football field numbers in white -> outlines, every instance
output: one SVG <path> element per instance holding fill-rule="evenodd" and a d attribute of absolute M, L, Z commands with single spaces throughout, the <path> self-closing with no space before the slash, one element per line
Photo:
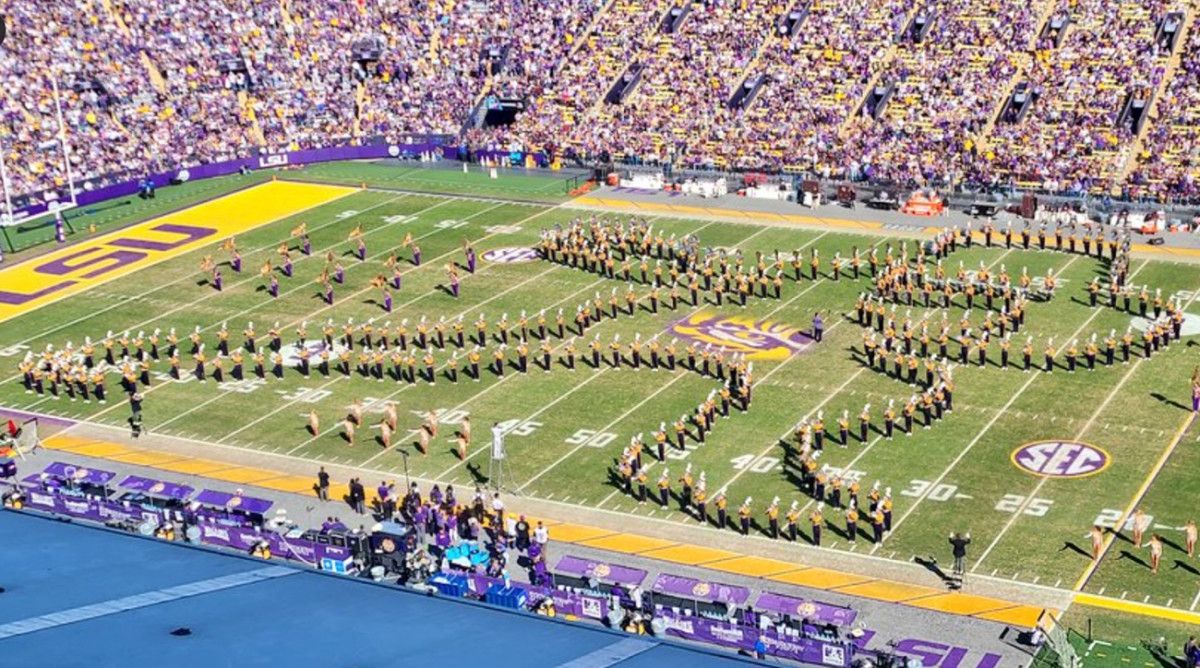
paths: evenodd
<path fill-rule="evenodd" d="M 615 433 L 598 431 L 587 429 L 580 429 L 563 441 L 569 445 L 573 445 L 600 448 L 608 445 L 614 441 L 617 436 Z"/>
<path fill-rule="evenodd" d="M 329 397 L 332 393 L 331 391 L 312 388 L 301 388 L 293 392 L 289 393 L 280 392 L 283 399 L 290 402 L 305 403 L 317 403 Z"/>
<path fill-rule="evenodd" d="M 971 499 L 967 495 L 959 493 L 958 486 L 946 483 L 936 484 L 923 480 L 912 480 L 907 488 L 900 491 L 901 495 L 918 498 L 924 497 L 929 500 L 942 502 L 954 499 Z"/>
<path fill-rule="evenodd" d="M 1123 511 L 1115 509 L 1102 509 L 1094 521 L 1094 525 L 1104 528 L 1115 528 L 1124 515 Z M 1131 514 L 1123 523 L 1120 530 L 1123 531 L 1131 531 L 1134 527 L 1134 518 Z M 1147 527 L 1153 526 L 1153 516 L 1146 515 L 1144 521 Z"/>
<path fill-rule="evenodd" d="M 164 383 L 173 383 L 182 384 L 194 381 L 196 377 L 188 373 L 181 371 L 181 377 L 177 379 L 172 378 L 168 372 L 155 372 L 151 375 L 157 382 Z"/>
<path fill-rule="evenodd" d="M 1042 498 L 1029 498 L 1026 503 L 1026 496 L 1013 494 L 1005 494 L 995 507 L 996 511 L 1011 513 L 1021 512 L 1026 515 L 1040 517 L 1047 515 L 1054 501 Z"/>
<path fill-rule="evenodd" d="M 434 224 L 434 227 L 440 229 L 453 229 L 460 228 L 467 225 L 467 221 L 461 220 L 446 219 L 438 222 Z"/>
<path fill-rule="evenodd" d="M 402 214 L 397 214 L 395 215 L 384 216 L 380 219 L 387 225 L 402 224 L 407 224 L 417 219 L 415 216 Z"/>
<path fill-rule="evenodd" d="M 223 383 L 219 386 L 222 390 L 230 392 L 245 394 L 251 393 L 265 386 L 267 381 L 264 379 L 253 378 L 247 379 L 230 381 Z"/>
<path fill-rule="evenodd" d="M 861 470 L 847 469 L 836 467 L 829 467 L 830 475 L 839 477 L 844 481 L 848 483 L 856 482 L 860 483 L 866 476 L 866 472 Z"/>
<path fill-rule="evenodd" d="M 507 435 L 520 436 L 527 436 L 531 435 L 544 424 L 536 421 L 512 419 L 507 421 L 500 422 L 497 426 Z"/>
<path fill-rule="evenodd" d="M 0 347 L 0 357 L 13 357 L 22 354 L 30 349 L 26 344 L 15 344 L 4 347 Z"/>
<path fill-rule="evenodd" d="M 752 454 L 748 454 L 731 459 L 730 463 L 733 468 L 738 471 L 745 470 L 756 473 L 767 473 L 780 467 L 780 461 L 778 458 L 769 456 L 756 456 Z"/>
<path fill-rule="evenodd" d="M 335 218 L 340 219 L 347 219 L 358 215 L 360 212 L 356 210 L 347 210 L 336 214 Z"/>
<path fill-rule="evenodd" d="M 458 424 L 469 415 L 468 411 L 459 409 L 452 410 L 448 409 L 438 409 L 434 411 L 440 423 Z"/>

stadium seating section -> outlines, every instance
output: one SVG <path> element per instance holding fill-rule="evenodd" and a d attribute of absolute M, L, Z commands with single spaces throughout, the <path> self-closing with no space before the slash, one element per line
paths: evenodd
<path fill-rule="evenodd" d="M 28 195 L 83 179 L 122 178 L 254 153 L 404 138 L 422 134 L 461 135 L 474 147 L 586 157 L 602 154 L 695 167 L 810 172 L 831 176 L 908 183 L 963 182 L 1163 198 L 1195 198 L 1200 145 L 1200 39 L 1193 26 L 1198 0 L 817 0 L 352 0 L 13 0 L 6 5 L 11 28 L 0 53 L 0 134 L 13 192 Z M 522 100 L 524 108 L 512 124 L 486 128 L 478 111 L 487 99 Z M 60 120 L 52 81 L 59 83 Z"/>

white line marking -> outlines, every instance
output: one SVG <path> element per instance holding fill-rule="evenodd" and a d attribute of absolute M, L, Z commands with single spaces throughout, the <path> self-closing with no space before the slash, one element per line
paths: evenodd
<path fill-rule="evenodd" d="M 278 565 L 184 584 L 69 609 L 0 625 L 0 640 L 4 639 L 143 608 L 181 599 L 193 597 L 273 579 L 299 574 L 300 570 L 279 566 Z"/>

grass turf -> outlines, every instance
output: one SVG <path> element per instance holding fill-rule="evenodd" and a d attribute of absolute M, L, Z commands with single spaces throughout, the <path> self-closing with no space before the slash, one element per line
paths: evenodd
<path fill-rule="evenodd" d="M 235 346 L 248 319 L 262 332 L 278 320 L 286 341 L 305 319 L 312 337 L 325 318 L 392 321 L 465 317 L 469 336 L 480 313 L 493 325 L 502 314 L 573 312 L 577 303 L 626 284 L 541 261 L 517 264 L 483 262 L 477 274 L 465 276 L 457 300 L 442 290 L 447 262 L 460 261 L 462 240 L 471 238 L 479 251 L 533 245 L 540 229 L 569 222 L 581 212 L 560 208 L 562 180 L 507 174 L 495 181 L 481 175 L 352 163 L 315 166 L 291 174 L 301 178 L 419 190 L 435 188 L 486 196 L 509 194 L 546 201 L 501 202 L 368 190 L 238 236 L 247 272 L 228 274 L 221 294 L 201 284 L 197 259 L 215 248 L 192 252 L 8 321 L 0 335 L 0 353 L 12 362 L 0 390 L 0 405 L 119 425 L 129 416 L 120 400 L 103 406 L 25 394 L 14 365 L 24 351 L 119 331 L 176 327 L 182 335 L 199 324 L 212 352 L 216 328 L 228 321 Z M 1123 512 L 1184 419 L 1195 344 L 1189 340 L 1147 360 L 1071 374 L 1003 370 L 973 363 L 956 370 L 955 411 L 930 429 L 886 441 L 873 431 L 865 443 L 827 444 L 822 461 L 869 486 L 877 480 L 895 493 L 895 531 L 880 545 L 847 541 L 838 512 L 828 508 L 827 560 L 835 568 L 842 549 L 903 561 L 947 555 L 946 533 L 969 529 L 974 541 L 966 564 L 972 577 L 994 577 L 1070 590 L 1089 563 L 1087 528 Z M 619 490 L 609 470 L 624 444 L 693 409 L 718 383 L 689 372 L 555 367 L 549 372 L 484 374 L 481 382 L 395 383 L 331 374 L 226 384 L 156 381 L 146 400 L 147 427 L 153 431 L 292 455 L 314 462 L 358 463 L 393 477 L 404 471 L 399 449 L 408 451 L 413 475 L 470 486 L 487 470 L 486 452 L 477 445 L 466 462 L 458 462 L 446 428 L 424 456 L 410 445 L 425 412 L 440 409 L 447 424 L 470 412 L 478 440 L 493 421 L 509 424 L 509 485 L 524 494 L 678 523 L 699 524 L 674 507 L 640 504 Z M 901 406 L 914 389 L 859 362 L 862 329 L 846 317 L 868 279 L 786 281 L 781 299 L 752 299 L 747 307 L 704 305 L 607 319 L 587 332 L 603 340 L 662 337 L 669 325 L 697 310 L 777 322 L 805 330 L 816 310 L 826 313 L 826 340 L 783 361 L 755 361 L 755 401 L 749 412 L 721 420 L 706 443 L 675 454 L 666 463 L 675 479 L 687 464 L 707 475 L 710 492 L 727 486 L 731 510 L 751 495 L 757 517 L 774 496 L 811 507 L 787 461 L 787 435 L 799 419 L 821 409 L 829 426 L 846 409 L 853 423 L 866 402 L 876 419 L 890 398 Z M 1181 556 L 1179 528 L 1194 512 L 1197 430 L 1191 430 L 1141 502 L 1168 540 L 1163 572 L 1151 576 L 1143 554 L 1119 539 L 1086 586 L 1088 591 L 1187 610 L 1196 608 L 1196 562 Z M 1058 297 L 1029 308 L 1027 328 L 1040 354 L 1043 343 L 1124 331 L 1131 314 L 1087 304 L 1085 286 L 1105 268 L 1095 259 L 1064 254 L 973 248 L 952 255 L 969 267 L 985 264 L 1038 276 L 1053 268 L 1061 277 Z M 804 229 L 660 218 L 652 222 L 667 235 L 696 233 L 704 246 L 736 248 L 745 253 L 817 249 L 825 259 L 886 240 Z M 1098 475 L 1075 480 L 1032 477 L 1009 462 L 1014 448 L 1043 438 L 1082 441 L 1105 449 L 1114 463 Z M 350 448 L 334 426 L 355 398 L 377 411 L 381 400 L 397 400 L 402 415 L 397 447 L 386 451 L 364 434 Z M 309 224 L 315 257 L 301 260 L 279 299 L 265 298 L 255 270 L 300 219 Z M 420 241 L 426 261 L 421 267 L 407 267 L 395 314 L 382 314 L 371 278 L 386 271 L 382 262 L 408 233 Z M 347 281 L 332 308 L 321 302 L 315 281 L 325 249 L 347 252 L 346 233 L 362 224 L 371 257 L 363 263 L 346 259 Z M 1135 259 L 1133 281 L 1172 294 L 1200 289 L 1200 267 Z M 134 220 L 245 184 L 230 178 L 202 191 L 162 189 L 159 199 L 121 220 Z M 322 418 L 322 434 L 309 437 L 304 416 L 314 408 Z M 964 310 L 960 300 L 948 315 L 955 323 Z M 652 483 L 664 464 L 653 464 Z"/>

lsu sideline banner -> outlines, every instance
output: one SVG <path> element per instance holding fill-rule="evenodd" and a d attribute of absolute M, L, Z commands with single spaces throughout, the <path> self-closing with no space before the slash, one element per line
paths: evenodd
<path fill-rule="evenodd" d="M 0 322 L 4 321 L 217 241 L 333 201 L 357 191 L 350 187 L 279 181 L 265 183 L 57 250 L 46 255 L 0 270 Z"/>

